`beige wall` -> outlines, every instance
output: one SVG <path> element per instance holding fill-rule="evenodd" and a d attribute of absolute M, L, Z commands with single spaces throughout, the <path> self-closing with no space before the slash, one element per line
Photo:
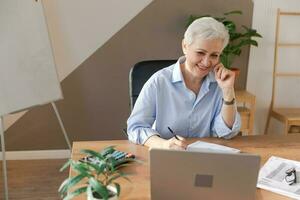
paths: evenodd
<path fill-rule="evenodd" d="M 236 18 L 238 23 L 251 26 L 252 12 L 252 1 L 227 0 L 225 4 L 223 0 L 205 1 L 207 0 L 193 0 L 181 1 L 166 0 L 162 1 L 155 1 L 150 4 L 99 48 L 90 55 L 69 75 L 62 82 L 62 87 L 65 99 L 57 103 L 68 133 L 72 140 L 93 140 L 116 139 L 124 139 L 121 129 L 126 126 L 126 121 L 129 114 L 128 75 L 130 68 L 138 61 L 152 59 L 175 59 L 182 55 L 181 48 L 181 41 L 185 28 L 187 17 L 191 14 L 207 14 L 218 15 L 227 11 L 240 9 L 244 12 L 243 16 Z M 7 146 L 9 150 L 44 149 L 54 149 L 67 148 L 59 128 L 58 124 L 50 105 L 35 108 L 28 112 L 7 131 Z M 249 48 L 245 48 L 243 55 L 235 61 L 235 66 L 240 66 L 241 74 L 238 86 L 245 89 Z M 84 7 L 79 15 L 87 15 L 89 11 L 88 7 Z M 73 43 L 71 51 L 76 50 Z M 88 27 L 95 25 L 91 22 Z M 86 35 L 82 34 L 83 40 Z M 96 12 L 94 17 L 98 18 Z"/>
<path fill-rule="evenodd" d="M 59 76 L 61 81 L 75 69 L 125 25 L 153 0 L 139 0 L 125 1 L 115 0 L 107 1 L 91 0 L 87 1 L 81 0 L 77 1 L 71 0 L 43 0 L 44 9 L 48 24 L 49 32 L 51 39 L 55 56 Z"/>
<path fill-rule="evenodd" d="M 295 12 L 300 12 L 300 0 L 254 0 L 253 26 L 264 36 L 259 42 L 259 48 L 251 48 L 251 51 L 249 63 L 249 72 L 247 84 L 247 90 L 255 94 L 257 99 L 256 108 L 254 133 L 263 133 L 265 128 L 268 111 L 270 105 L 272 92 L 272 79 L 274 59 L 275 31 L 277 7 L 284 11 Z M 300 91 L 298 88 L 300 84 L 300 78 L 280 77 L 277 82 L 275 106 L 288 107 L 300 107 Z M 299 26 L 300 22 L 300 17 L 290 16 L 281 17 L 279 42 L 296 43 L 300 43 L 300 37 L 299 39 L 300 30 Z M 282 72 L 300 72 L 298 61 L 300 52 L 300 48 L 280 48 L 278 52 L 278 69 Z M 272 118 L 269 128 L 269 133 L 281 134 L 284 131 L 283 124 Z"/>

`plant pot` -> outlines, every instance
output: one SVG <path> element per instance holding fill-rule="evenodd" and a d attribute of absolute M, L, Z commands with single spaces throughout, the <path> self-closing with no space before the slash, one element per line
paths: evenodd
<path fill-rule="evenodd" d="M 229 69 L 231 70 L 231 71 L 235 73 L 235 77 L 234 88 L 237 88 L 237 81 L 240 73 L 240 69 L 233 67 Z"/>
<path fill-rule="evenodd" d="M 116 193 L 114 196 L 108 198 L 108 200 L 118 200 L 119 199 Z M 88 200 L 103 200 L 103 198 L 99 198 L 101 199 L 93 197 L 92 199 L 88 198 Z"/>
<path fill-rule="evenodd" d="M 111 194 L 111 197 L 108 198 L 108 200 L 118 200 L 119 199 L 117 195 L 117 191 L 115 187 L 109 185 L 109 186 L 106 187 L 110 190 Z M 99 198 L 95 197 L 91 198 L 88 197 L 88 200 L 103 200 L 103 198 Z"/>
<path fill-rule="evenodd" d="M 240 69 L 233 67 L 229 69 L 231 70 L 231 71 L 235 73 L 235 78 L 237 79 L 240 73 Z"/>

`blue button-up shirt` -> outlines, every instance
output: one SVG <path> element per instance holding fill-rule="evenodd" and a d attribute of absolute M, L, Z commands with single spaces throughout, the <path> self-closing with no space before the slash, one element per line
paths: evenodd
<path fill-rule="evenodd" d="M 168 126 L 173 130 L 175 134 L 184 137 L 210 137 L 208 136 L 230 138 L 236 135 L 240 131 L 241 121 L 238 112 L 236 112 L 235 121 L 232 128 L 227 127 L 221 115 L 222 101 L 222 92 L 215 79 L 214 72 L 210 72 L 203 80 L 198 96 L 186 87 L 179 64 L 185 62 L 185 57 L 181 57 L 176 63 L 155 73 L 144 85 L 140 93 L 130 116 L 127 122 L 127 131 L 129 140 L 137 144 L 144 144 L 148 138 L 154 135 L 158 135 L 163 138 L 168 139 L 174 136 L 168 131 Z"/>

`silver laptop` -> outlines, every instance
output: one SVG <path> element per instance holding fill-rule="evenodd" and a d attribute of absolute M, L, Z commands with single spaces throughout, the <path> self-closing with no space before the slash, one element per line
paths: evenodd
<path fill-rule="evenodd" d="M 152 149 L 150 151 L 150 166 L 151 188 L 151 200 L 184 200 L 186 199 L 191 200 L 195 199 L 208 200 L 255 200 L 256 187 L 260 163 L 260 156 L 241 153 L 234 154 L 224 153 L 200 152 L 178 151 L 174 150 Z"/>

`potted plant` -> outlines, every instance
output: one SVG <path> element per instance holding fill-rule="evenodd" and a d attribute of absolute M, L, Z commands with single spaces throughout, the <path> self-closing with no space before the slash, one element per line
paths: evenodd
<path fill-rule="evenodd" d="M 230 69 L 234 71 L 234 68 L 231 66 L 235 57 L 240 55 L 242 51 L 242 47 L 247 45 L 251 45 L 258 46 L 258 44 L 256 40 L 252 39 L 254 37 L 262 37 L 256 30 L 243 25 L 242 27 L 244 31 L 239 32 L 237 31 L 235 22 L 227 18 L 228 16 L 236 14 L 240 15 L 243 13 L 240 11 L 229 11 L 231 12 L 224 13 L 222 17 L 213 17 L 214 18 L 220 22 L 222 22 L 227 29 L 229 33 L 229 43 L 224 49 L 220 57 L 220 61 L 221 61 L 225 68 Z M 188 19 L 188 21 L 187 26 L 191 24 L 194 20 L 203 17 L 211 17 L 210 15 L 204 15 L 200 16 L 190 15 Z"/>
<path fill-rule="evenodd" d="M 59 192 L 64 200 L 68 200 L 73 198 L 83 193 L 87 193 L 87 200 L 95 200 L 99 199 L 112 200 L 118 199 L 120 192 L 120 185 L 115 181 L 119 178 L 123 178 L 130 181 L 126 176 L 126 174 L 121 171 L 120 172 L 120 168 L 126 166 L 128 162 L 136 161 L 132 158 L 126 158 L 118 160 L 112 155 L 116 150 L 111 146 L 106 148 L 99 153 L 95 151 L 87 149 L 80 151 L 88 156 L 84 158 L 93 158 L 93 161 L 79 161 L 70 159 L 69 161 L 64 164 L 60 171 L 62 171 L 70 166 L 73 171 L 77 172 L 75 176 L 68 178 L 62 183 L 59 189 Z"/>

